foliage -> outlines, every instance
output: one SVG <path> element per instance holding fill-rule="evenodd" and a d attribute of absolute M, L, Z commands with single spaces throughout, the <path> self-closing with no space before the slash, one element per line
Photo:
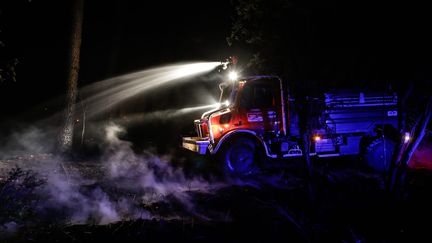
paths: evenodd
<path fill-rule="evenodd" d="M 0 82 L 12 81 L 16 82 L 16 67 L 18 63 L 19 63 L 17 58 L 9 58 L 5 53 L 5 46 L 6 46 L 4 42 L 0 40 Z"/>
<path fill-rule="evenodd" d="M 15 69 L 18 63 L 18 59 L 16 58 L 11 59 L 13 60 L 2 61 L 0 65 L 0 82 L 11 81 L 9 80 L 16 82 L 16 73 Z"/>
<path fill-rule="evenodd" d="M 0 224 L 2 224 L 13 221 L 18 223 L 26 221 L 34 215 L 35 205 L 37 201 L 36 189 L 45 183 L 36 177 L 35 173 L 31 171 L 23 171 L 21 168 L 17 167 L 9 171 L 7 178 L 0 182 Z"/>
<path fill-rule="evenodd" d="M 0 37 L 0 82 L 12 81 L 16 82 L 16 67 L 19 62 L 17 58 L 15 57 L 10 57 L 6 52 L 6 45 L 3 37 Z M 1 8 L 0 11 L 0 18 L 2 14 Z M 0 33 L 2 33 L 1 29 Z"/>
<path fill-rule="evenodd" d="M 247 66 L 252 72 L 267 73 L 276 73 L 282 76 L 286 76 L 291 72 L 293 60 L 298 60 L 302 56 L 298 56 L 295 50 L 299 48 L 295 42 L 301 28 L 303 28 L 305 23 L 307 24 L 308 12 L 289 1 L 279 0 L 270 1 L 258 0 L 249 1 L 243 0 L 233 0 L 234 11 L 233 22 L 231 28 L 231 32 L 227 39 L 228 45 L 248 49 L 249 53 Z"/>

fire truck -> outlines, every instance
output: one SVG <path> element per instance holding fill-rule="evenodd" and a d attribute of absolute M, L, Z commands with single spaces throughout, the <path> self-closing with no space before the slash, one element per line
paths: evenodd
<path fill-rule="evenodd" d="M 284 158 L 288 159 L 303 156 L 307 153 L 311 156 L 320 158 L 325 157 L 353 155 L 361 155 L 367 165 L 377 171 L 383 171 L 388 169 L 395 146 L 401 141 L 401 134 L 398 128 L 398 97 L 396 93 L 390 92 L 370 92 L 359 90 L 349 90 L 324 92 L 316 97 L 297 97 L 290 93 L 290 83 L 283 80 L 277 76 L 267 75 L 238 78 L 231 72 L 231 79 L 220 84 L 221 93 L 219 103 L 219 107 L 202 114 L 201 118 L 194 121 L 196 136 L 182 138 L 182 147 L 202 155 L 213 156 L 218 160 L 228 173 L 239 175 L 247 175 L 256 172 L 259 168 L 273 159 Z M 309 129 L 302 129 L 302 123 L 313 124 Z M 305 144 L 304 133 L 309 133 Z"/>

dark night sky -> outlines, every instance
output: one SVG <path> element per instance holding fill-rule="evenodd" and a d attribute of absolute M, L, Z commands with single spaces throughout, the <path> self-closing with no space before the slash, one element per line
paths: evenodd
<path fill-rule="evenodd" d="M 216 1 L 135 1 L 129 0 L 115 1 L 85 0 L 84 25 L 81 56 L 80 86 L 116 75 L 169 63 L 185 61 L 217 61 L 222 60 L 233 53 L 226 43 L 225 39 L 230 30 L 232 11 L 230 0 Z M 397 78 L 401 69 L 405 70 L 408 78 L 428 77 L 431 50 L 428 29 L 431 18 L 425 6 L 399 6 L 370 3 L 359 3 L 341 5 L 334 3 L 324 3 L 316 4 L 310 1 L 293 1 L 306 11 L 312 13 L 309 20 L 308 29 L 295 36 L 296 41 L 302 49 L 299 53 L 307 53 L 313 59 L 319 59 L 318 65 L 331 59 L 335 64 L 328 77 L 339 76 L 339 70 L 353 69 L 352 80 L 369 70 L 377 72 L 384 78 Z M 4 49 L 6 56 L 17 57 L 20 63 L 17 69 L 17 82 L 0 83 L 0 99 L 3 116 L 25 110 L 35 104 L 63 93 L 65 89 L 71 13 L 69 1 L 15 0 L 7 0 L 0 5 L 2 13 L 0 25 L 2 39 L 6 45 Z M 295 24 L 301 27 L 304 20 L 300 19 Z M 302 66 L 307 71 L 309 66 Z"/>
<path fill-rule="evenodd" d="M 109 77 L 160 65 L 188 61 L 219 61 L 229 55 L 225 39 L 230 30 L 230 0 L 208 2 L 204 1 L 112 1 L 93 0 L 85 2 L 80 74 L 80 86 Z M 18 58 L 20 62 L 17 68 L 17 82 L 0 83 L 1 101 L 4 116 L 25 110 L 36 103 L 44 101 L 63 93 L 65 89 L 71 13 L 69 1 L 12 0 L 1 4 L 1 19 L 2 40 L 6 45 L 5 50 L 7 56 Z"/>

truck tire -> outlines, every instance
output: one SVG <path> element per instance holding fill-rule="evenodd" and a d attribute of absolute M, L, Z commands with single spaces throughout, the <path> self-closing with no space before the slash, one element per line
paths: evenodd
<path fill-rule="evenodd" d="M 387 172 L 389 169 L 395 147 L 395 142 L 387 138 L 377 138 L 370 143 L 366 150 L 365 159 L 367 163 L 368 167 L 377 172 Z"/>
<path fill-rule="evenodd" d="M 224 146 L 222 150 L 219 155 L 219 159 L 222 164 L 225 175 L 230 176 L 238 176 L 242 177 L 246 176 L 250 176 L 257 173 L 259 169 L 258 165 L 260 156 L 259 157 L 260 152 L 257 143 L 250 139 L 242 137 L 233 140 Z"/>

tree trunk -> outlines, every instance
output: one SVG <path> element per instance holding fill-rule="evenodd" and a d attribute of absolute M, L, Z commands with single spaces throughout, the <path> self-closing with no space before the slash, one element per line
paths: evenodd
<path fill-rule="evenodd" d="M 419 115 L 415 124 L 412 129 L 411 134 L 413 134 L 412 139 L 413 139 L 407 147 L 403 151 L 399 157 L 399 159 L 396 163 L 395 167 L 392 173 L 390 180 L 390 192 L 398 194 L 400 190 L 401 190 L 405 183 L 406 173 L 409 166 L 409 162 L 413 154 L 421 142 L 425 135 L 427 126 L 432 116 L 432 97 L 428 97 L 428 98 L 424 112 Z"/>
<path fill-rule="evenodd" d="M 82 34 L 83 12 L 83 0 L 73 0 L 73 16 L 72 27 L 71 40 L 70 63 L 67 84 L 66 106 L 63 123 L 63 127 L 60 134 L 59 143 L 61 152 L 65 153 L 69 153 L 72 149 L 74 128 L 75 121 L 74 117 L 77 95 L 77 86 L 79 70 L 80 58 L 80 51 Z"/>
<path fill-rule="evenodd" d="M 312 108 L 310 99 L 307 95 L 303 94 L 303 97 L 298 99 L 301 104 L 299 108 L 299 125 L 300 129 L 301 141 L 303 153 L 303 158 L 305 177 L 305 188 L 307 188 L 307 191 L 310 207 L 314 209 L 316 200 L 315 194 L 315 190 L 313 178 L 313 166 L 311 162 L 310 152 L 311 138 L 311 133 L 313 125 L 312 122 L 314 114 L 313 108 Z"/>

